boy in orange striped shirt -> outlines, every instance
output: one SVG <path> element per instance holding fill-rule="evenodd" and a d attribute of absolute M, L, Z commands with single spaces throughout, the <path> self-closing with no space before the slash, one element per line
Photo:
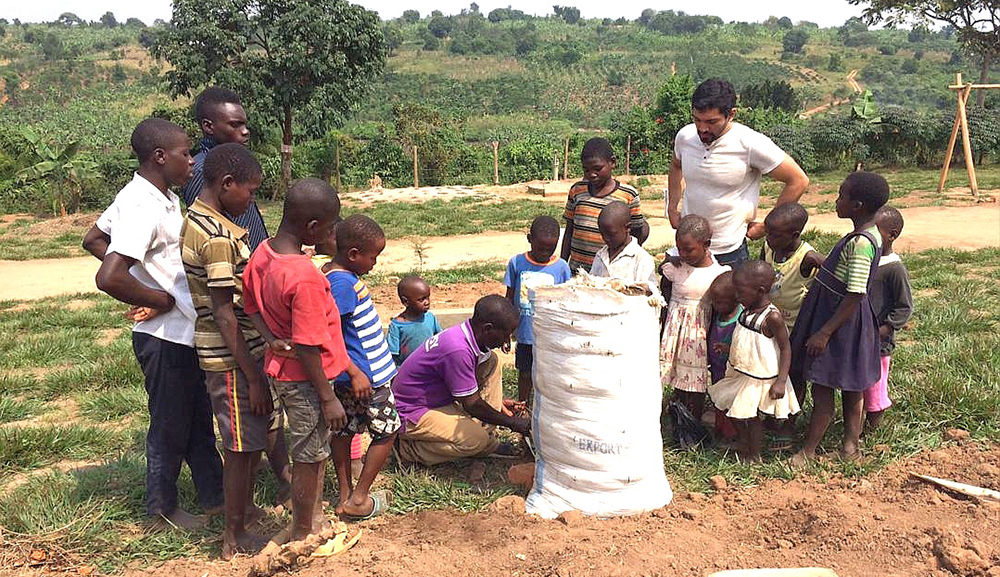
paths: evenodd
<path fill-rule="evenodd" d="M 564 214 L 566 224 L 561 251 L 561 258 L 567 261 L 573 274 L 581 268 L 589 272 L 596 254 L 605 244 L 598 226 L 598 219 L 602 208 L 615 201 L 622 201 L 629 206 L 631 234 L 642 244 L 648 236 L 649 228 L 641 212 L 639 193 L 635 189 L 616 180 L 612 175 L 617 163 L 610 143 L 605 138 L 592 138 L 585 143 L 581 155 L 585 180 L 576 183 L 570 188 Z"/>

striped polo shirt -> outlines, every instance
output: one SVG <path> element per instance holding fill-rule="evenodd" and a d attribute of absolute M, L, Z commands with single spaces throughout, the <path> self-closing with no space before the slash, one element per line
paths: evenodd
<path fill-rule="evenodd" d="M 571 241 L 571 250 L 568 263 L 574 274 L 579 267 L 590 271 L 595 255 L 604 245 L 598 226 L 598 218 L 602 209 L 613 201 L 621 201 L 629 205 L 632 225 L 640 224 L 643 219 L 641 211 L 639 193 L 633 188 L 615 181 L 616 187 L 610 194 L 602 197 L 595 196 L 591 193 L 589 181 L 580 181 L 570 188 L 564 214 L 565 220 L 573 224 L 573 235 Z"/>
<path fill-rule="evenodd" d="M 243 273 L 250 256 L 246 231 L 197 198 L 188 209 L 181 231 L 182 260 L 196 313 L 194 340 L 201 368 L 206 371 L 220 372 L 237 368 L 236 360 L 225 343 L 213 316 L 210 288 L 231 288 L 233 292 L 233 309 L 244 338 L 253 357 L 258 358 L 264 354 L 265 343 L 243 308 Z"/>
<path fill-rule="evenodd" d="M 326 276 L 341 316 L 341 325 L 345 344 L 352 362 L 369 376 L 373 388 L 390 384 L 397 371 L 384 335 L 381 321 L 366 284 L 352 272 L 341 269 L 333 269 Z M 346 372 L 335 378 L 338 384 L 350 386 L 350 379 Z"/>
<path fill-rule="evenodd" d="M 877 227 L 873 226 L 864 231 L 871 234 L 877 243 L 874 247 L 866 237 L 858 235 L 848 240 L 843 249 L 833 271 L 834 276 L 839 280 L 845 283 L 847 292 L 858 294 L 867 294 L 872 263 L 876 256 L 881 251 L 882 239 Z"/>

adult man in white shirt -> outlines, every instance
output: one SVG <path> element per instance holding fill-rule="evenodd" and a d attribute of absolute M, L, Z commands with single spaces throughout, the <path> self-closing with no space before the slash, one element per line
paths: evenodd
<path fill-rule="evenodd" d="M 734 121 L 736 113 L 736 92 L 728 81 L 709 78 L 695 89 L 692 99 L 692 114 L 694 122 L 681 129 L 675 137 L 674 156 L 669 173 L 668 188 L 665 195 L 667 216 L 675 229 L 684 215 L 697 214 L 707 219 L 712 229 L 711 251 L 720 264 L 736 265 L 749 259 L 746 238 L 759 239 L 765 235 L 764 223 L 755 221 L 762 174 L 766 175 L 785 184 L 775 205 L 798 201 L 810 181 L 797 163 L 766 136 Z"/>
<path fill-rule="evenodd" d="M 133 180 L 124 187 L 85 238 L 83 246 L 103 262 L 95 278 L 99 290 L 142 310 L 133 310 L 133 351 L 144 373 L 150 419 L 146 442 L 146 513 L 157 520 L 166 519 L 169 524 L 189 529 L 204 525 L 205 518 L 189 514 L 178 506 L 176 482 L 183 462 L 187 462 L 203 509 L 214 509 L 222 505 L 222 462 L 216 449 L 210 402 L 194 347 L 195 314 L 181 257 L 180 236 L 183 219 L 179 199 L 169 188 L 183 185 L 190 177 L 193 160 L 190 154 L 190 142 L 182 128 L 166 120 L 151 118 L 140 123 L 133 132 L 131 142 L 140 164 Z"/>

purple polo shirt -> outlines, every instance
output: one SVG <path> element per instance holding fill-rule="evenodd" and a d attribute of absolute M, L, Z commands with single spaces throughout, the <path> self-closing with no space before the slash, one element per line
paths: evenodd
<path fill-rule="evenodd" d="M 485 355 L 476 341 L 469 320 L 430 337 L 403 362 L 392 385 L 392 389 L 398 414 L 411 423 L 416 424 L 429 410 L 449 405 L 459 398 L 469 396 L 477 391 L 476 369 L 480 356 Z"/>

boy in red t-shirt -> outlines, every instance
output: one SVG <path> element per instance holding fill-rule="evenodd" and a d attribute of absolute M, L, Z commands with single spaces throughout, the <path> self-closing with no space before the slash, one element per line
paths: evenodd
<path fill-rule="evenodd" d="M 342 430 L 347 424 L 346 414 L 332 387 L 333 379 L 346 370 L 353 382 L 360 379 L 367 385 L 367 376 L 350 362 L 342 335 L 339 312 L 331 295 L 329 283 L 301 250 L 302 245 L 314 245 L 328 240 L 339 217 L 340 201 L 335 191 L 324 180 L 304 179 L 296 182 L 288 192 L 283 209 L 283 217 L 275 236 L 261 244 L 251 257 L 244 274 L 245 310 L 269 345 L 265 358 L 265 371 L 273 381 L 288 419 L 292 463 L 292 540 L 300 540 L 320 530 L 324 519 L 321 501 L 325 463 L 330 455 L 331 430 Z"/>

